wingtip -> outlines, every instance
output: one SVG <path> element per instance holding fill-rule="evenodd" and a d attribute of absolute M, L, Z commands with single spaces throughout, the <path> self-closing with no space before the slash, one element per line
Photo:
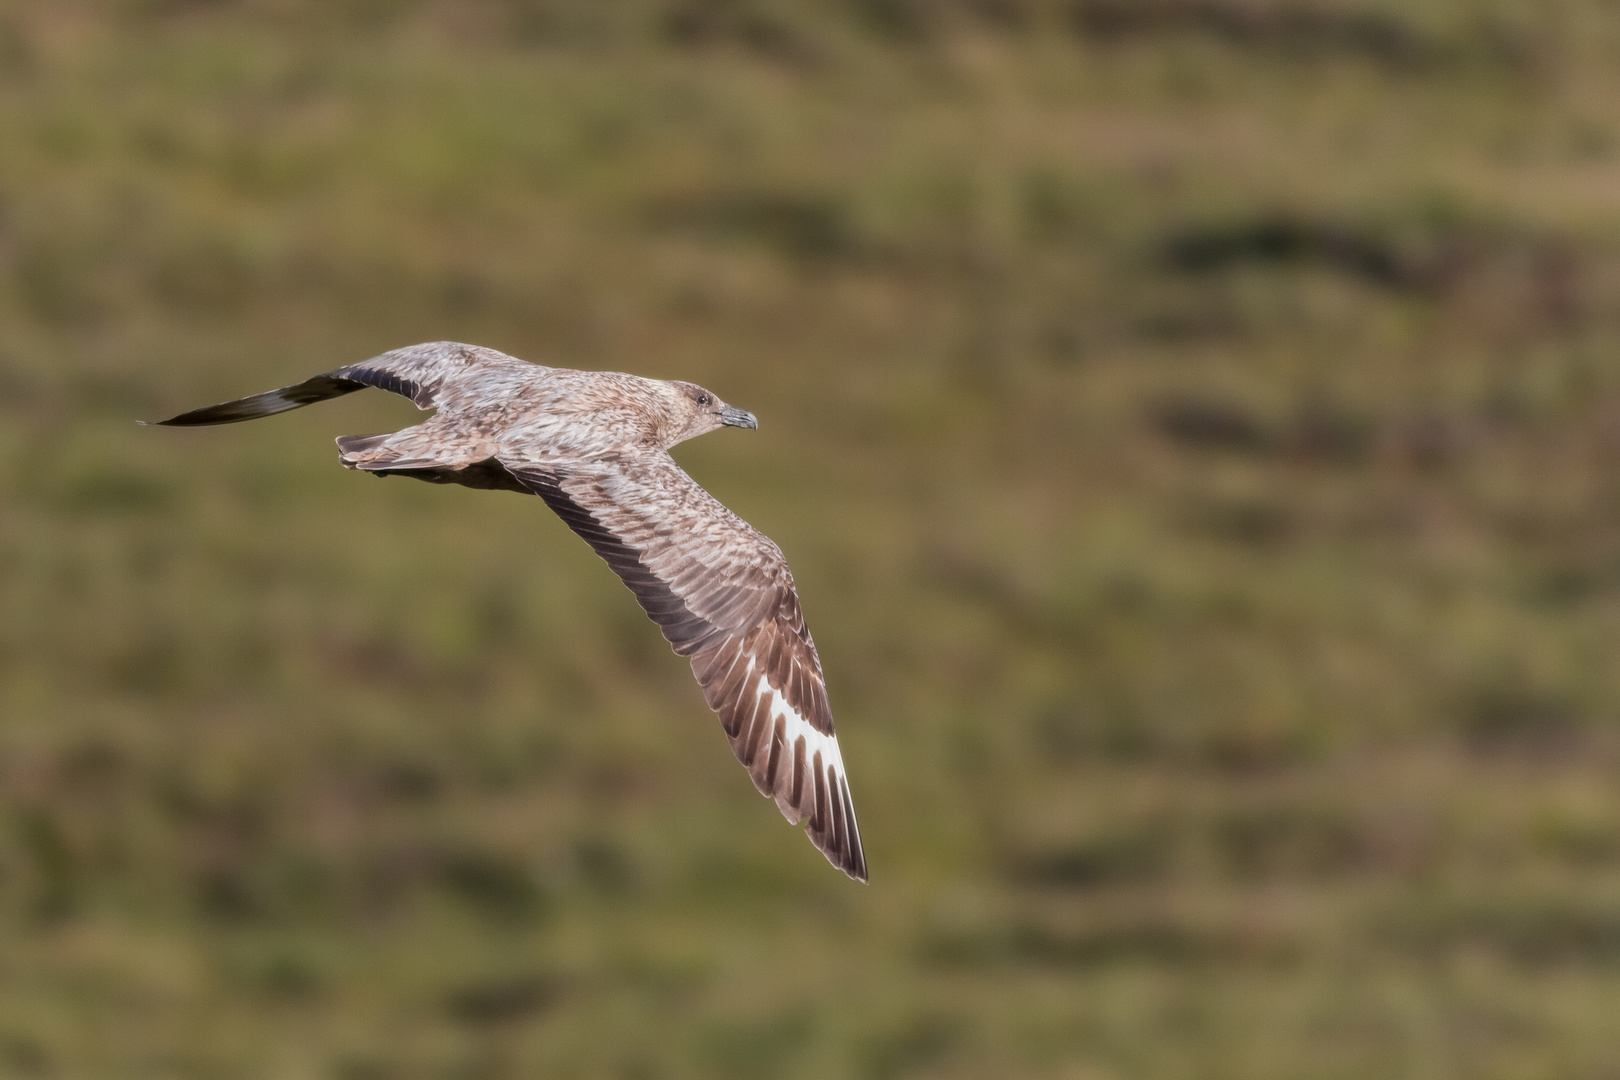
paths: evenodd
<path fill-rule="evenodd" d="M 864 885 L 869 883 L 867 868 L 863 853 L 859 851 L 849 852 L 830 852 L 823 850 L 823 854 L 831 865 L 841 871 L 850 879 Z"/>
<path fill-rule="evenodd" d="M 842 870 L 852 879 L 862 884 L 869 884 L 867 863 L 857 833 L 853 838 L 853 843 L 846 859 L 847 865 L 839 865 Z"/>
<path fill-rule="evenodd" d="M 830 864 L 858 883 L 869 884 L 867 864 L 857 831 L 852 838 L 853 842 L 846 845 L 838 845 L 831 834 L 819 837 L 814 830 L 814 822 L 810 820 L 808 834 L 812 842 Z"/>

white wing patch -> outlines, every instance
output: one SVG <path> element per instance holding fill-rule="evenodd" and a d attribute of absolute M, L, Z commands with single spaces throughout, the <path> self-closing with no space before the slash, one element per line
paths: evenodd
<path fill-rule="evenodd" d="M 798 740 L 802 738 L 805 742 L 804 759 L 813 764 L 818 758 L 823 768 L 840 778 L 844 776 L 844 767 L 835 736 L 824 735 L 806 722 L 777 689 L 761 677 L 756 697 L 771 696 L 767 714 L 772 727 L 772 754 L 783 753 L 792 757 Z M 785 720 L 781 736 L 776 736 L 775 725 L 777 718 Z M 790 819 L 797 820 L 797 813 L 790 813 Z"/>
<path fill-rule="evenodd" d="M 778 689 L 762 675 L 756 679 L 753 714 L 758 717 L 743 736 L 751 759 L 749 772 L 760 792 L 774 800 L 785 817 L 795 825 L 808 816 L 833 847 L 859 854 L 860 842 L 845 770 L 836 736 L 821 732 L 805 720 Z"/>

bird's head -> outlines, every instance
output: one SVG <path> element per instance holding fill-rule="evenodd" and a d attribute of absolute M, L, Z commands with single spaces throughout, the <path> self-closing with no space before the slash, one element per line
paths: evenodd
<path fill-rule="evenodd" d="M 733 426 L 754 429 L 758 426 L 757 418 L 748 411 L 729 405 L 711 392 L 693 383 L 674 381 L 663 384 L 668 390 L 663 394 L 666 430 L 671 437 L 666 445 L 670 446 L 724 426 Z"/>

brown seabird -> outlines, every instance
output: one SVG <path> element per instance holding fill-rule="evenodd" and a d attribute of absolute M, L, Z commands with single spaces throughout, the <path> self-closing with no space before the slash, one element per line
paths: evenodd
<path fill-rule="evenodd" d="M 689 657 L 693 673 L 755 784 L 793 824 L 806 819 L 809 838 L 831 863 L 856 880 L 867 880 L 867 869 L 817 653 L 801 612 L 791 573 L 779 548 L 694 482 L 667 453 L 675 444 L 724 426 L 757 428 L 756 417 L 692 383 L 539 366 L 484 347 L 440 341 L 410 346 L 273 391 L 182 414 L 160 423 L 175 426 L 223 424 L 264 417 L 374 386 L 397 393 L 436 413 L 424 423 L 389 434 L 338 437 L 339 461 L 349 469 L 538 495 L 617 572 L 678 654 Z"/>

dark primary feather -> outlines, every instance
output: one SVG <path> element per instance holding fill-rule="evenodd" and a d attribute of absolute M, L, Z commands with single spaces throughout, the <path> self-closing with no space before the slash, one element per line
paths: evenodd
<path fill-rule="evenodd" d="M 289 411 L 320 401 L 345 395 L 366 388 L 367 383 L 333 373 L 314 377 L 294 385 L 240 399 L 190 411 L 157 423 L 167 426 L 198 426 L 234 423 Z"/>
<path fill-rule="evenodd" d="M 234 423 L 282 413 L 370 387 L 382 389 L 405 396 L 422 409 L 432 408 L 446 369 L 458 360 L 464 363 L 480 352 L 473 347 L 445 342 L 397 350 L 305 380 L 300 383 L 221 404 L 193 410 L 157 423 L 166 426 L 201 426 Z"/>

